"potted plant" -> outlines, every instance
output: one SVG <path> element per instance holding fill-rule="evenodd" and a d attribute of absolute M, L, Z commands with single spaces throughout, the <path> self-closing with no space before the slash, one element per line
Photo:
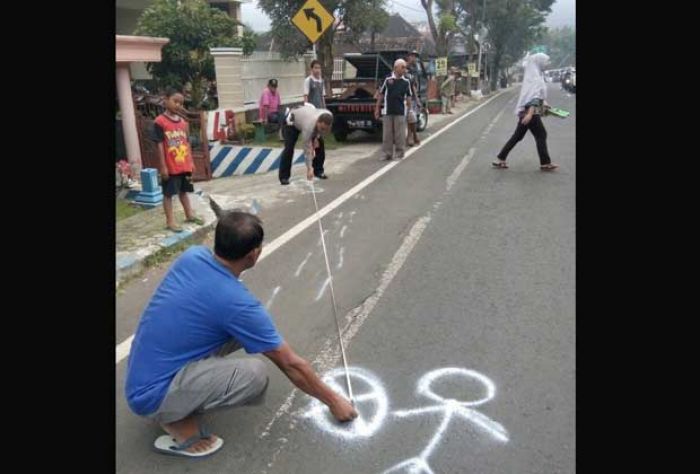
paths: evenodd
<path fill-rule="evenodd" d="M 440 99 L 430 99 L 428 102 L 428 110 L 430 114 L 440 114 L 441 110 L 442 104 Z"/>

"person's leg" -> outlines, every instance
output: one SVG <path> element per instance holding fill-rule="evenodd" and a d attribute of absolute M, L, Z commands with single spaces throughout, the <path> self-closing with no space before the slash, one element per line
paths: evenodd
<path fill-rule="evenodd" d="M 529 128 L 534 137 L 535 137 L 538 154 L 541 166 L 551 165 L 551 159 L 548 152 L 546 138 L 547 140 L 547 133 L 543 123 L 539 115 L 535 115 L 529 124 Z"/>
<path fill-rule="evenodd" d="M 167 228 L 175 231 L 182 230 L 175 224 L 173 212 L 172 196 L 164 195 L 163 200 L 163 205 L 164 211 L 166 218 L 166 224 Z"/>
<path fill-rule="evenodd" d="M 191 204 L 189 200 L 188 193 L 184 192 L 180 192 L 178 196 L 181 203 L 185 212 L 186 220 L 193 220 L 194 216 L 191 206 Z"/>
<path fill-rule="evenodd" d="M 404 156 L 406 145 L 406 117 L 402 115 L 400 116 L 394 116 L 395 124 L 396 154 L 397 158 L 403 158 Z"/>
<path fill-rule="evenodd" d="M 169 387 L 165 398 L 156 412 L 148 417 L 156 422 L 179 443 L 200 435 L 203 428 L 198 420 L 202 414 L 222 409 L 245 405 L 258 404 L 263 402 L 268 383 L 265 364 L 261 359 L 247 358 L 237 358 L 230 355 L 225 357 L 214 356 L 190 363 L 178 372 Z M 187 451 L 200 452 L 209 448 L 218 439 L 212 435 L 193 444 Z"/>
<path fill-rule="evenodd" d="M 179 177 L 175 176 L 169 176 L 168 179 L 162 182 L 163 204 L 164 211 L 166 218 L 166 227 L 174 232 L 181 232 L 182 230 L 175 222 L 173 209 L 172 196 L 179 194 Z"/>
<path fill-rule="evenodd" d="M 412 108 L 408 113 L 407 127 L 406 144 L 407 147 L 413 147 L 414 143 L 416 123 L 416 111 Z"/>
<path fill-rule="evenodd" d="M 284 149 L 281 155 L 278 174 L 280 182 L 287 181 L 290 179 L 292 163 L 294 152 L 294 147 L 299 136 L 299 132 L 296 127 L 284 124 L 283 127 L 283 135 L 285 140 Z"/>
<path fill-rule="evenodd" d="M 519 116 L 517 126 L 515 131 L 511 137 L 506 143 L 501 151 L 497 156 L 500 161 L 505 162 L 509 153 L 515 146 L 518 142 L 522 140 L 525 135 L 527 131 L 528 127 L 524 125 L 520 122 L 521 118 Z"/>
<path fill-rule="evenodd" d="M 178 196 L 184 210 L 187 222 L 192 222 L 202 226 L 203 222 L 202 219 L 196 216 L 193 211 L 191 205 L 189 198 L 189 193 L 193 192 L 194 188 L 191 181 L 191 176 L 180 176 L 181 181 Z"/>
<path fill-rule="evenodd" d="M 383 135 L 382 152 L 385 159 L 389 160 L 393 158 L 393 138 L 392 131 L 393 133 L 392 121 L 392 117 L 388 115 L 382 116 L 382 129 Z"/>
<path fill-rule="evenodd" d="M 418 122 L 420 114 L 420 109 L 416 107 L 415 114 L 415 121 L 412 128 L 413 140 L 414 145 L 420 145 L 420 140 L 417 134 L 417 130 Z"/>
<path fill-rule="evenodd" d="M 318 138 L 319 147 L 315 149 L 315 154 L 313 159 L 312 164 L 314 171 L 315 176 L 320 177 L 325 175 L 324 171 L 325 155 L 325 146 L 324 139 L 321 137 Z"/>

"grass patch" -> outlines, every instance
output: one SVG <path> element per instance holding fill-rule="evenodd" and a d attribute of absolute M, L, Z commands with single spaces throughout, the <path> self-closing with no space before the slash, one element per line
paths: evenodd
<path fill-rule="evenodd" d="M 174 256 L 178 255 L 185 250 L 196 243 L 197 238 L 189 237 L 173 245 L 163 248 L 145 258 L 143 262 L 144 268 L 150 268 L 154 266 L 157 266 L 170 260 Z"/>
<path fill-rule="evenodd" d="M 181 241 L 176 244 L 166 248 L 162 248 L 153 254 L 145 258 L 143 261 L 141 269 L 121 280 L 117 285 L 117 293 L 122 295 L 125 287 L 135 280 L 143 276 L 149 269 L 160 266 L 167 263 L 171 263 L 172 260 L 191 246 L 203 244 L 209 246 L 213 244 L 212 231 L 208 231 L 203 234 L 191 236 Z"/>
<path fill-rule="evenodd" d="M 117 198 L 116 203 L 116 220 L 118 221 L 129 217 L 145 210 L 144 208 L 138 205 L 132 203 L 126 200 Z"/>

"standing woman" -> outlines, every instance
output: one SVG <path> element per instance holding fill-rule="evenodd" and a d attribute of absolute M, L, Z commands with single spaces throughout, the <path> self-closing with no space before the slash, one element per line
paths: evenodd
<path fill-rule="evenodd" d="M 546 86 L 543 74 L 544 69 L 549 62 L 549 56 L 543 53 L 536 53 L 525 58 L 524 65 L 524 76 L 516 111 L 518 122 L 515 132 L 498 155 L 498 160 L 491 165 L 502 170 L 508 168 L 506 161 L 507 156 L 517 143 L 521 141 L 529 129 L 535 138 L 540 162 L 540 170 L 545 171 L 553 171 L 559 166 L 552 163 L 548 153 L 546 140 L 547 134 L 541 118 L 547 105 L 545 101 L 546 97 Z"/>

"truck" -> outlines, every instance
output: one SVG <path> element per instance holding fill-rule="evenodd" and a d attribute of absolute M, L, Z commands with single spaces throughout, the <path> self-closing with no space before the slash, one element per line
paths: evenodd
<path fill-rule="evenodd" d="M 374 114 L 377 92 L 386 77 L 392 74 L 394 61 L 399 58 L 404 58 L 411 52 L 407 50 L 358 53 L 348 53 L 344 55 L 344 60 L 355 68 L 354 77 L 341 79 L 341 94 L 332 98 L 326 99 L 326 108 L 334 114 L 332 132 L 336 140 L 340 142 L 345 141 L 349 133 L 355 130 L 362 130 L 375 133 L 382 130 L 382 120 L 376 120 Z M 428 85 L 428 75 L 423 61 L 418 55 L 416 62 L 417 72 L 418 96 L 422 105 L 418 115 L 417 131 L 422 131 L 427 127 L 428 121 L 427 97 Z"/>

